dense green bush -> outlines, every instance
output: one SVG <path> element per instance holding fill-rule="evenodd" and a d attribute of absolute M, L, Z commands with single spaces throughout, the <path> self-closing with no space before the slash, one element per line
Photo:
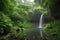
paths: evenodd
<path fill-rule="evenodd" d="M 46 25 L 43 30 L 44 30 L 45 33 L 48 39 L 49 38 L 51 40 L 51 39 L 54 40 L 60 40 L 60 20 L 55 20 L 57 21 L 51 22 L 47 24 Z"/>
<path fill-rule="evenodd" d="M 5 35 L 9 33 L 10 31 L 11 33 L 11 27 L 13 26 L 12 23 L 12 22 L 7 15 L 6 15 L 2 12 L 0 12 L 0 36 L 3 35 Z"/>

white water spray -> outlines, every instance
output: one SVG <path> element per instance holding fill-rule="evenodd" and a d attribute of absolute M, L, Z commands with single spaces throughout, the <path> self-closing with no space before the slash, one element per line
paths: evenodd
<path fill-rule="evenodd" d="M 43 23 L 43 15 L 44 15 L 43 13 L 40 17 L 39 27 L 40 31 L 40 36 L 43 37 L 43 31 L 42 33 Z"/>

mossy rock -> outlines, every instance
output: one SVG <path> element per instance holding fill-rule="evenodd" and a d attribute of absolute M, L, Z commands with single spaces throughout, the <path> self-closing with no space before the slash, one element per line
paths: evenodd
<path fill-rule="evenodd" d="M 51 22 L 47 24 L 46 25 L 43 29 L 43 31 L 44 31 L 47 38 L 51 40 L 60 40 L 60 20 L 55 20 L 57 21 Z"/>

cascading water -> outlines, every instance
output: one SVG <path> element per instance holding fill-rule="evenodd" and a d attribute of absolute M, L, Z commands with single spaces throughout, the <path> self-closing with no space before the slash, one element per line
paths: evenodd
<path fill-rule="evenodd" d="M 43 13 L 40 17 L 39 29 L 40 29 L 40 36 L 43 37 L 43 31 L 42 33 L 43 23 L 43 15 L 44 15 Z"/>

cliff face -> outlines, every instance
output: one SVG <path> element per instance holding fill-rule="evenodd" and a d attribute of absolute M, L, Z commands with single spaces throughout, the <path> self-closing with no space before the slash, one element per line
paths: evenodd
<path fill-rule="evenodd" d="M 56 1 L 52 6 L 50 9 L 51 10 L 51 14 L 55 19 L 59 19 L 60 17 L 60 0 L 56 0 Z"/>
<path fill-rule="evenodd" d="M 29 20 L 31 22 L 39 22 L 40 16 L 41 14 L 39 10 L 36 10 L 32 13 L 29 12 L 29 16 L 28 14 Z"/>

